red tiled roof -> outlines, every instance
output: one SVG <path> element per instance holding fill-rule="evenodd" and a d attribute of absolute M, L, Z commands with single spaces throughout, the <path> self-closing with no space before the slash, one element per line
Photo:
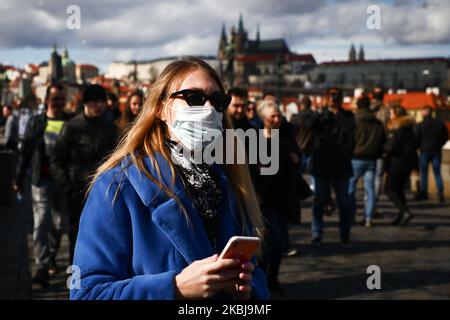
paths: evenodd
<path fill-rule="evenodd" d="M 282 103 L 285 107 L 286 106 L 291 103 L 295 103 L 298 104 L 299 102 L 298 98 L 294 97 L 288 97 L 286 98 L 282 98 Z"/>
<path fill-rule="evenodd" d="M 28 64 L 27 66 L 34 72 L 38 72 L 39 70 L 39 66 L 38 66 L 34 64 Z"/>
<path fill-rule="evenodd" d="M 430 106 L 433 108 L 447 108 L 449 107 L 447 103 L 443 97 L 432 94 L 428 94 L 424 92 L 410 92 L 403 94 L 386 94 L 384 97 L 384 104 L 388 105 L 387 104 L 395 102 L 399 102 L 404 108 L 413 110 L 422 108 L 425 106 Z"/>
<path fill-rule="evenodd" d="M 5 70 L 17 70 L 16 67 L 8 65 L 4 65 L 2 66 L 3 70 L 7 71 Z"/>
<path fill-rule="evenodd" d="M 80 64 L 76 66 L 82 69 L 93 69 L 97 70 L 99 69 L 95 66 L 90 64 Z"/>

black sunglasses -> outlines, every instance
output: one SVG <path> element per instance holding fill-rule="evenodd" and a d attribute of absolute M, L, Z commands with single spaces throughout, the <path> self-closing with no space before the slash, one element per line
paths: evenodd
<path fill-rule="evenodd" d="M 231 96 L 228 96 L 216 91 L 210 95 L 207 95 L 201 91 L 197 90 L 189 89 L 179 91 L 175 92 L 170 95 L 170 98 L 175 98 L 181 95 L 189 106 L 199 106 L 204 105 L 208 100 L 218 112 L 222 112 L 226 110 L 231 101 Z"/>

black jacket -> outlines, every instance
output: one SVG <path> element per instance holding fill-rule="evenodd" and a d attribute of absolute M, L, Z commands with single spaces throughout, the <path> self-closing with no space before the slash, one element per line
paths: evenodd
<path fill-rule="evenodd" d="M 314 112 L 309 109 L 305 109 L 300 111 L 299 113 L 292 116 L 291 121 L 294 129 L 294 133 L 296 138 L 297 144 L 303 154 L 307 155 L 311 154 L 317 141 L 316 139 L 317 135 L 316 131 L 318 122 L 318 114 Z"/>
<path fill-rule="evenodd" d="M 299 155 L 297 146 L 289 127 L 286 123 L 279 128 L 279 149 L 277 155 L 270 155 L 271 143 L 274 142 L 272 138 L 264 138 L 259 143 L 267 145 L 267 156 L 271 157 L 271 163 L 276 160 L 272 157 L 278 156 L 278 171 L 272 175 L 259 175 L 256 180 L 255 187 L 260 196 L 262 201 L 261 206 L 264 212 L 271 209 L 283 214 L 289 217 L 291 209 L 298 214 L 300 210 L 298 193 L 295 189 L 296 177 L 296 173 L 299 167 L 293 163 L 289 155 L 291 153 Z"/>
<path fill-rule="evenodd" d="M 418 146 L 421 152 L 437 152 L 441 150 L 443 146 L 448 140 L 448 131 L 445 124 L 442 120 L 438 119 L 429 116 L 424 118 L 423 122 L 418 125 L 415 130 L 417 139 Z"/>
<path fill-rule="evenodd" d="M 23 187 L 24 180 L 28 166 L 31 164 L 32 173 L 31 182 L 34 185 L 38 185 L 41 178 L 41 169 L 43 164 L 49 162 L 49 155 L 46 155 L 46 151 L 44 137 L 44 133 L 46 128 L 47 120 L 45 113 L 33 117 L 28 121 L 18 159 L 15 181 L 18 186 Z M 62 118 L 66 121 L 71 118 L 71 114 L 64 113 Z"/>
<path fill-rule="evenodd" d="M 66 192 L 84 192 L 87 186 L 89 177 L 93 174 L 102 161 L 115 147 L 117 140 L 117 129 L 115 125 L 104 116 L 97 118 L 87 118 L 83 113 L 68 121 L 63 127 L 61 133 L 56 143 L 54 153 L 51 159 L 51 169 L 55 179 L 59 186 Z"/>
<path fill-rule="evenodd" d="M 355 141 L 355 147 L 353 155 L 353 159 L 370 160 L 375 160 L 382 156 L 383 146 L 386 140 L 385 130 L 383 125 L 380 120 L 378 120 L 370 110 L 358 110 L 355 115 L 355 119 L 356 123 L 354 135 Z"/>
<path fill-rule="evenodd" d="M 326 109 L 319 117 L 319 126 L 318 131 L 319 141 L 318 145 L 314 148 L 312 156 L 312 175 L 326 179 L 345 178 L 351 177 L 353 173 L 351 159 L 354 148 L 354 140 L 355 118 L 352 112 L 341 109 L 335 114 Z"/>
<path fill-rule="evenodd" d="M 385 169 L 389 170 L 389 166 L 393 163 L 400 164 L 405 167 L 404 169 L 410 170 L 416 168 L 417 168 L 417 141 L 414 132 L 414 126 L 415 124 L 414 119 L 408 116 L 403 116 L 393 120 L 388 123 L 388 133 L 387 142 L 385 146 L 387 164 Z"/>

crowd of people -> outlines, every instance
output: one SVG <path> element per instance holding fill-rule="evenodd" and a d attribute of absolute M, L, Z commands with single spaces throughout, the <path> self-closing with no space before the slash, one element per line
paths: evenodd
<path fill-rule="evenodd" d="M 422 111 L 424 121 L 418 124 L 400 105 L 387 106 L 383 105 L 383 90 L 378 88 L 357 98 L 355 112 L 343 108 L 343 91 L 339 88 L 328 88 L 321 105 L 314 105 L 309 97 L 305 96 L 298 102 L 298 112 L 287 119 L 274 94 L 267 93 L 259 100 L 250 99 L 244 88 L 231 88 L 226 92 L 232 101 L 217 112 L 225 112 L 234 129 L 251 130 L 262 130 L 265 143 L 269 145 L 276 135 L 279 140 L 279 169 L 275 175 L 261 175 L 262 164 L 249 164 L 248 170 L 258 205 L 264 219 L 264 247 L 257 265 L 265 272 L 269 289 L 274 292 L 283 291 L 277 276 L 283 256 L 295 255 L 296 251 L 291 248 L 288 229 L 290 224 L 301 224 L 301 200 L 312 195 L 311 241 L 314 246 L 320 246 L 324 236 L 324 216 L 338 204 L 340 238 L 344 247 L 351 244 L 351 228 L 357 221 L 356 191 L 360 178 L 364 179 L 364 211 L 362 224 L 370 228 L 377 213 L 376 202 L 383 190 L 399 212 L 391 224 L 401 227 L 406 226 L 414 216 L 407 204 L 405 193 L 412 170 L 420 171 L 420 192 L 416 195 L 417 199 L 428 199 L 428 167 L 431 162 L 436 180 L 439 201 L 444 201 L 443 183 L 440 172 L 441 151 L 448 138 L 447 128 L 442 121 L 433 117 L 433 110 L 425 105 Z M 13 188 L 17 193 L 24 192 L 26 183 L 30 182 L 34 224 L 33 240 L 35 261 L 37 269 L 32 281 L 45 287 L 49 282 L 49 275 L 59 272 L 56 259 L 63 232 L 68 231 L 70 246 L 70 261 L 76 261 L 75 245 L 78 235 L 83 246 L 88 246 L 87 235 L 79 230 L 81 216 L 92 177 L 103 162 L 115 149 L 119 151 L 127 146 L 139 157 L 143 152 L 151 153 L 162 133 L 158 127 L 163 122 L 170 126 L 171 112 L 160 114 L 142 107 L 146 99 L 150 108 L 167 98 L 158 86 L 149 91 L 161 91 L 158 96 L 153 92 L 145 99 L 142 91 L 133 91 L 128 96 L 125 111 L 119 112 L 117 97 L 99 85 L 90 85 L 85 88 L 82 98 L 82 108 L 75 113 L 66 112 L 66 94 L 63 85 L 51 84 L 47 89 L 44 109 L 29 119 L 23 134 L 19 134 L 19 120 L 11 106 L 2 106 L 2 148 L 13 151 L 17 156 L 17 165 Z M 205 224 L 207 238 L 214 244 L 218 241 L 213 228 L 218 228 L 214 219 L 222 195 L 210 191 L 220 189 L 221 180 L 208 168 L 191 164 L 188 168 L 176 167 Z M 209 73 L 208 83 L 214 82 L 214 74 L 202 64 L 194 61 L 180 67 Z M 252 199 L 245 198 L 247 193 L 235 192 L 244 199 L 238 199 L 239 207 L 254 210 Z M 207 95 L 203 91 L 203 104 L 212 99 L 219 104 L 227 100 L 220 95 Z M 165 189 L 164 182 L 151 180 L 177 201 L 183 200 Z M 137 189 L 137 193 L 145 204 L 149 205 L 155 201 Z M 160 140 L 156 147 L 174 152 L 168 143 Z M 190 106 L 190 97 L 181 91 L 173 96 L 182 97 Z M 235 167 L 236 172 L 229 174 L 232 186 L 240 184 L 232 179 L 239 172 Z M 78 252 L 78 259 L 82 264 L 88 256 Z M 178 294 L 187 294 L 188 288 L 180 285 Z M 138 168 L 145 163 L 132 159 Z M 201 263 L 219 263 L 212 258 Z M 133 185 L 133 171 L 127 176 Z M 190 187 L 192 174 L 197 182 Z M 196 82 L 205 81 L 200 73 Z M 167 78 L 165 85 L 171 84 L 172 79 Z M 188 275 L 185 268 L 180 275 Z M 94 242 L 92 250 L 99 249 Z M 155 135 L 148 138 L 148 131 Z"/>
<path fill-rule="evenodd" d="M 72 261 L 80 217 L 84 204 L 89 179 L 101 162 L 115 147 L 121 134 L 139 113 L 143 103 L 143 93 L 139 91 L 131 92 L 123 115 L 117 113 L 117 98 L 99 85 L 88 85 L 83 93 L 82 100 L 83 108 L 77 113 L 66 112 L 66 90 L 61 84 L 51 84 L 46 91 L 44 110 L 29 118 L 23 136 L 19 137 L 18 118 L 9 106 L 4 106 L 3 113 L 5 120 L 4 149 L 16 152 L 17 160 L 13 190 L 19 194 L 24 192 L 25 183 L 30 182 L 33 214 L 33 238 L 35 262 L 37 269 L 32 281 L 44 286 L 48 285 L 50 275 L 60 271 L 55 261 L 63 232 L 68 232 L 70 245 L 70 261 Z"/>
<path fill-rule="evenodd" d="M 431 107 L 425 105 L 421 111 L 423 119 L 419 124 L 398 104 L 387 106 L 383 104 L 384 92 L 382 88 L 376 88 L 371 92 L 364 93 L 356 99 L 354 112 L 343 108 L 343 91 L 339 88 L 329 88 L 320 105 L 314 106 L 311 99 L 305 95 L 298 104 L 298 112 L 287 120 L 273 94 L 266 94 L 260 101 L 249 101 L 245 90 L 234 88 L 229 91 L 232 98 L 228 111 L 235 128 L 246 130 L 251 128 L 264 130 L 264 137 L 269 141 L 272 129 L 279 129 L 280 145 L 280 167 L 278 173 L 272 176 L 255 175 L 253 180 L 260 202 L 268 233 L 266 258 L 263 265 L 267 271 L 269 287 L 274 291 L 282 290 L 277 278 L 282 256 L 297 253 L 289 247 L 288 225 L 300 223 L 300 201 L 305 195 L 303 176 L 312 176 L 311 187 L 314 191 L 312 210 L 311 239 L 313 245 L 318 246 L 322 243 L 324 224 L 324 214 L 330 214 L 337 202 L 341 242 L 344 247 L 350 246 L 351 225 L 358 223 L 371 228 L 375 216 L 380 214 L 376 208 L 376 202 L 383 191 L 397 209 L 397 214 L 391 225 L 405 227 L 414 216 L 406 202 L 405 192 L 409 185 L 412 171 L 420 171 L 420 185 L 414 199 L 428 199 L 428 167 L 431 162 L 436 181 L 438 202 L 444 202 L 444 190 L 441 174 L 442 149 L 448 138 L 448 132 L 444 121 L 435 118 Z M 364 213 L 361 221 L 357 221 L 356 191 L 360 178 L 364 178 Z M 335 201 L 331 190 L 334 189 Z"/>

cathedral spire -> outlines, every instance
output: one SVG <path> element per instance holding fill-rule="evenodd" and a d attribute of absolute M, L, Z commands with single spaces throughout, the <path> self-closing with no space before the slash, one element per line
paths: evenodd
<path fill-rule="evenodd" d="M 65 47 L 63 52 L 62 57 L 68 59 L 69 57 L 68 49 L 69 48 Z"/>
<path fill-rule="evenodd" d="M 225 43 L 227 42 L 226 27 L 224 22 L 222 25 L 221 35 L 220 42 L 225 42 Z"/>
<path fill-rule="evenodd" d="M 358 56 L 358 60 L 361 61 L 365 61 L 365 52 L 362 44 L 360 47 L 359 55 Z"/>
<path fill-rule="evenodd" d="M 238 33 L 241 34 L 245 33 L 244 32 L 243 17 L 242 12 L 239 17 Z"/>
<path fill-rule="evenodd" d="M 219 42 L 219 50 L 218 54 L 220 58 L 225 56 L 225 51 L 227 47 L 228 43 L 227 38 L 225 22 L 224 24 L 223 22 L 222 27 L 221 34 Z"/>
<path fill-rule="evenodd" d="M 352 44 L 349 52 L 349 61 L 352 62 L 356 61 L 357 60 L 356 57 L 356 50 L 354 44 Z"/>
<path fill-rule="evenodd" d="M 259 44 L 260 40 L 260 26 L 258 23 L 257 27 L 256 40 Z"/>

